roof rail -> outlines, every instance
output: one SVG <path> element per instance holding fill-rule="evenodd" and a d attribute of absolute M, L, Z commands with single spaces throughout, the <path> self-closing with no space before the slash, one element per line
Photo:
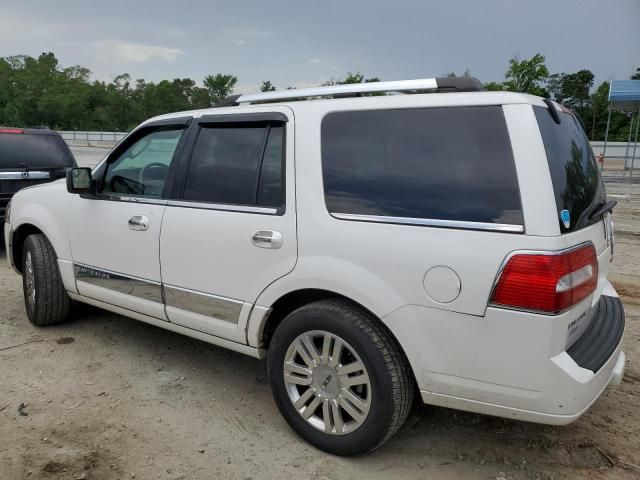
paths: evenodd
<path fill-rule="evenodd" d="M 237 106 L 238 104 L 238 98 L 242 96 L 240 95 L 232 95 L 225 98 L 220 102 L 214 105 L 213 108 L 218 108 L 232 106 Z"/>
<path fill-rule="evenodd" d="M 393 81 L 346 84 L 287 90 L 256 93 L 229 97 L 217 106 L 225 106 L 299 98 L 317 97 L 358 96 L 365 93 L 396 92 L 414 93 L 429 90 L 440 92 L 483 91 L 483 87 L 478 79 L 471 77 L 444 77 L 438 78 Z"/>

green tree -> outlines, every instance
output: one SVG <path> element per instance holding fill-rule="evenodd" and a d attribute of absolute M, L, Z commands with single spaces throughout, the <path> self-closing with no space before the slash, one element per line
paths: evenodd
<path fill-rule="evenodd" d="M 205 87 L 209 92 L 210 104 L 212 106 L 219 103 L 232 93 L 238 78 L 229 74 L 219 74 L 206 76 L 203 83 Z"/>
<path fill-rule="evenodd" d="M 344 80 L 336 82 L 334 83 L 341 84 L 350 84 L 365 83 L 378 82 L 381 80 L 377 77 L 365 78 L 363 74 L 359 72 L 354 73 L 348 72 Z"/>
<path fill-rule="evenodd" d="M 542 54 L 538 53 L 528 60 L 519 60 L 517 56 L 512 57 L 509 61 L 509 67 L 505 75 L 506 80 L 503 84 L 506 90 L 516 92 L 527 93 L 540 96 L 547 97 L 548 93 L 543 86 L 549 76 L 549 71 L 545 64 L 545 58 Z"/>
<path fill-rule="evenodd" d="M 260 89 L 261 92 L 266 92 L 275 91 L 276 89 L 276 87 L 270 82 L 272 81 L 266 80 L 268 81 L 263 81 L 261 86 Z"/>
<path fill-rule="evenodd" d="M 466 68 L 464 72 L 460 75 L 456 74 L 456 72 L 448 72 L 446 75 L 446 77 L 453 78 L 457 77 L 470 78 L 472 77 L 472 75 L 469 68 Z"/>
<path fill-rule="evenodd" d="M 560 73 L 549 76 L 547 84 L 547 88 L 553 99 L 579 112 L 589 106 L 591 101 L 590 92 L 594 82 L 594 74 L 588 70 L 584 69 L 577 72 L 568 74 L 566 73 Z"/>
<path fill-rule="evenodd" d="M 490 91 L 501 91 L 505 89 L 503 84 L 496 82 L 488 82 L 484 84 L 484 86 L 485 90 Z"/>

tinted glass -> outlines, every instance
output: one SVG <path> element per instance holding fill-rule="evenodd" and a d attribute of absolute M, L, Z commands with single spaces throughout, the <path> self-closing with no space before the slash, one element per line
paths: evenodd
<path fill-rule="evenodd" d="M 64 141 L 60 136 L 56 135 L 28 134 L 4 134 L 0 133 L 0 168 L 18 168 L 23 164 L 30 169 L 45 168 L 58 168 L 72 166 L 74 162 L 73 158 Z"/>
<path fill-rule="evenodd" d="M 131 143 L 124 152 L 108 163 L 101 192 L 109 194 L 120 194 L 156 198 L 161 197 L 168 175 L 173 156 L 184 131 L 182 127 L 164 127 L 146 134 Z"/>
<path fill-rule="evenodd" d="M 284 186 L 283 179 L 284 157 L 283 152 L 284 126 L 271 126 L 262 164 L 258 189 L 258 205 L 272 207 L 280 207 L 284 205 Z"/>
<path fill-rule="evenodd" d="M 282 205 L 283 126 L 269 127 L 263 124 L 243 124 L 241 125 L 213 125 L 203 127 L 199 133 L 188 170 L 183 199 L 211 203 L 270 206 L 277 207 Z"/>
<path fill-rule="evenodd" d="M 501 107 L 485 106 L 374 111 L 340 112 L 327 115 L 322 124 L 322 160 L 326 203 L 330 212 L 369 215 L 512 224 L 523 225 L 523 219 L 513 155 Z"/>
<path fill-rule="evenodd" d="M 590 214 L 606 202 L 606 193 L 589 141 L 578 121 L 573 115 L 559 112 L 561 123 L 557 125 L 550 115 L 547 108 L 541 107 L 533 107 L 541 132 L 545 148 L 553 185 L 558 213 L 558 221 L 563 232 L 577 230 L 598 221 L 599 218 L 589 219 Z M 570 225 L 567 229 L 560 218 L 560 212 L 565 209 L 569 211 L 570 217 Z"/>

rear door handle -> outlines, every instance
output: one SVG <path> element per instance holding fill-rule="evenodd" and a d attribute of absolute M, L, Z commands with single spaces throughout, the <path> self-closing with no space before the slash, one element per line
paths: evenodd
<path fill-rule="evenodd" d="M 141 215 L 134 215 L 129 219 L 128 223 L 129 229 L 136 231 L 144 231 L 148 230 L 149 226 L 149 221 L 148 217 Z"/>
<path fill-rule="evenodd" d="M 252 243 L 257 247 L 261 248 L 274 249 L 278 249 L 282 246 L 283 242 L 283 238 L 281 233 L 277 231 L 269 230 L 260 230 L 255 232 L 252 237 Z"/>

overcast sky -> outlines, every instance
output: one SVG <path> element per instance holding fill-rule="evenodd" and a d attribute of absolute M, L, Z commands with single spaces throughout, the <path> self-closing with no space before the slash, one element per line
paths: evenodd
<path fill-rule="evenodd" d="M 190 77 L 200 82 L 205 75 L 219 72 L 235 74 L 239 80 L 236 92 L 255 90 L 262 80 L 270 80 L 280 88 L 317 84 L 330 78 L 342 78 L 349 71 L 388 80 L 439 76 L 451 71 L 462 73 L 467 68 L 482 81 L 503 80 L 508 60 L 513 54 L 525 59 L 538 52 L 544 53 L 551 72 L 571 72 L 584 68 L 592 69 L 598 82 L 612 78 L 628 78 L 633 68 L 640 66 L 640 0 L 484 0 L 480 1 L 400 0 L 385 2 L 373 0 L 279 0 L 263 1 L 237 0 L 224 2 L 212 0 L 114 0 L 91 2 L 85 0 L 27 1 L 0 0 L 0 56 L 23 54 L 36 56 L 43 51 L 53 51 L 65 66 L 80 64 L 91 69 L 95 78 L 109 81 L 117 74 L 128 72 L 133 77 L 156 81 L 164 78 Z"/>

